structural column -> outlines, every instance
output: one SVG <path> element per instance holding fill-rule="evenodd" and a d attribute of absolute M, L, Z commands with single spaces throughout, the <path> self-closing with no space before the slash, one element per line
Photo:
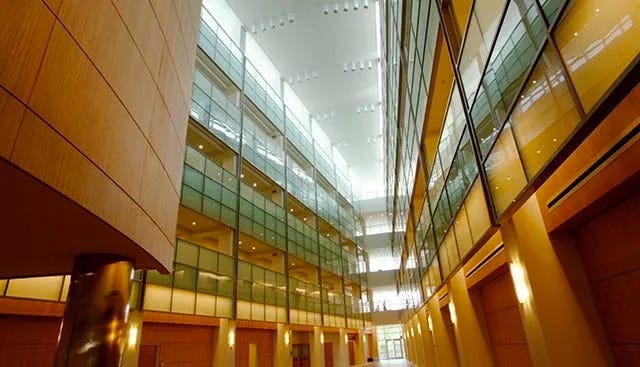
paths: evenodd
<path fill-rule="evenodd" d="M 454 345 L 455 341 L 448 334 L 447 327 L 445 323 L 444 317 L 440 309 L 438 297 L 432 297 L 429 301 L 429 310 L 432 318 L 433 330 L 432 334 L 435 343 L 436 355 L 439 366 L 449 366 L 454 367 L 458 366 L 458 362 L 456 346 Z"/>
<path fill-rule="evenodd" d="M 534 366 L 603 366 L 614 365 L 600 322 L 581 263 L 580 256 L 569 236 L 549 236 L 545 227 L 536 196 L 534 194 L 513 216 L 501 229 L 505 247 L 513 271 L 514 265 L 520 269 L 519 279 L 514 278 L 514 285 L 519 298 L 524 327 Z"/>
<path fill-rule="evenodd" d="M 324 354 L 324 336 L 321 327 L 314 326 L 310 348 L 311 367 L 325 367 Z"/>
<path fill-rule="evenodd" d="M 274 359 L 274 366 L 292 366 L 291 345 L 291 331 L 287 330 L 286 325 L 282 323 L 278 323 L 276 329 Z"/>
<path fill-rule="evenodd" d="M 481 300 L 468 292 L 464 270 L 460 269 L 451 279 L 449 285 L 449 290 L 450 298 L 454 303 L 457 315 L 456 334 L 458 340 L 460 361 L 460 366 L 490 366 L 494 365 L 490 341 L 482 313 Z"/>
<path fill-rule="evenodd" d="M 215 339 L 216 343 L 214 351 L 214 366 L 235 367 L 236 335 L 236 326 L 234 320 L 224 319 L 220 319 L 220 325 L 217 331 L 217 336 Z"/>
<path fill-rule="evenodd" d="M 85 254 L 77 257 L 74 262 L 70 286 L 55 359 L 55 366 L 96 366 L 103 367 L 119 366 L 127 338 L 128 305 L 131 291 L 131 282 L 133 275 L 132 263 L 127 259 L 116 255 L 106 254 Z"/>
<path fill-rule="evenodd" d="M 428 366 L 436 366 L 436 357 L 434 347 L 434 342 L 433 338 L 432 333 L 429 326 L 428 317 L 426 313 L 426 309 L 422 308 L 418 313 L 419 324 L 421 325 L 421 332 L 420 339 L 423 345 L 425 358 L 425 364 Z"/>

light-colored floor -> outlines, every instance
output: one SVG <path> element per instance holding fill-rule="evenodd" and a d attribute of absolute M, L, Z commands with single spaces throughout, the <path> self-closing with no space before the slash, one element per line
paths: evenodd
<path fill-rule="evenodd" d="M 409 362 L 403 359 L 399 360 L 388 360 L 360 365 L 352 366 L 355 367 L 408 367 L 412 366 Z"/>

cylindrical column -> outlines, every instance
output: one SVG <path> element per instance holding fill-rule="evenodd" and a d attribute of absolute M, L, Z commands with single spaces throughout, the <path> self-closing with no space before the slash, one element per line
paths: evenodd
<path fill-rule="evenodd" d="M 106 367 L 119 366 L 127 335 L 128 304 L 130 295 L 133 270 L 132 263 L 127 259 L 116 255 L 106 254 L 84 254 L 75 259 L 67 301 L 62 323 L 55 360 L 55 367 L 68 367 L 83 366 Z"/>

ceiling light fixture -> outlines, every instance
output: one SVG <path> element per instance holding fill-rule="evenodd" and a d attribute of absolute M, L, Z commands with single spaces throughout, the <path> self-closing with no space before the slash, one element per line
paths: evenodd
<path fill-rule="evenodd" d="M 358 105 L 356 110 L 358 114 L 362 111 L 361 110 L 360 105 L 359 107 Z"/>
<path fill-rule="evenodd" d="M 203 145 L 199 145 L 198 147 L 201 151 L 203 149 Z"/>
<path fill-rule="evenodd" d="M 258 33 L 257 28 L 255 25 L 252 25 L 251 29 L 251 33 L 255 35 L 256 34 Z"/>
<path fill-rule="evenodd" d="M 344 12 L 348 12 L 349 8 L 349 3 L 346 1 L 345 0 L 344 9 L 343 8 Z"/>
<path fill-rule="evenodd" d="M 306 71 L 304 72 L 305 80 L 307 80 L 307 82 L 310 78 L 307 72 Z"/>
<path fill-rule="evenodd" d="M 352 62 L 352 66 L 351 67 L 352 71 L 355 71 L 356 69 L 356 62 L 354 62 L 356 61 Z"/>
<path fill-rule="evenodd" d="M 360 70 L 364 70 L 364 62 L 362 61 L 360 61 Z"/>
<path fill-rule="evenodd" d="M 344 64 L 343 72 L 347 72 L 348 70 L 348 65 L 349 64 L 345 63 Z"/>
<path fill-rule="evenodd" d="M 256 250 L 256 247 L 254 246 L 251 247 L 252 250 Z"/>
<path fill-rule="evenodd" d="M 339 7 L 337 3 L 334 6 L 333 12 L 335 13 L 333 14 L 337 14 L 339 11 Z"/>
<path fill-rule="evenodd" d="M 369 60 L 368 63 L 368 69 L 372 69 L 373 65 L 372 60 Z"/>
<path fill-rule="evenodd" d="M 313 71 L 313 77 L 314 79 L 318 79 L 319 76 L 318 71 Z"/>
<path fill-rule="evenodd" d="M 194 221 L 193 223 L 192 221 L 192 226 L 196 226 L 197 223 Z"/>
<path fill-rule="evenodd" d="M 368 0 L 364 0 L 363 3 L 363 7 L 364 9 L 368 9 L 369 5 L 369 4 Z"/>
<path fill-rule="evenodd" d="M 359 8 L 359 5 L 358 0 L 355 0 L 354 3 L 353 9 L 356 10 L 360 9 Z"/>
<path fill-rule="evenodd" d="M 288 14 L 288 19 L 289 23 L 294 23 L 295 19 L 295 15 L 293 13 L 289 13 L 291 14 Z"/>
<path fill-rule="evenodd" d="M 275 29 L 276 27 L 275 19 L 273 18 L 271 18 L 270 21 L 270 25 L 272 29 Z"/>
<path fill-rule="evenodd" d="M 325 5 L 323 12 L 326 16 L 327 15 L 329 14 L 329 9 L 328 5 Z"/>
<path fill-rule="evenodd" d="M 279 20 L 280 25 L 283 26 L 285 25 L 285 21 L 284 17 L 281 16 Z"/>
<path fill-rule="evenodd" d="M 262 31 L 266 31 L 266 27 L 264 23 L 261 23 L 260 28 Z"/>

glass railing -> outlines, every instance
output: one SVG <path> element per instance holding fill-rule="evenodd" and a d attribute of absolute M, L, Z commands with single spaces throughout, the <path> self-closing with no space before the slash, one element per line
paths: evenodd
<path fill-rule="evenodd" d="M 307 171 L 300 167 L 294 159 L 290 157 L 287 161 L 287 191 L 304 204 L 311 210 L 315 210 L 316 204 L 316 199 L 315 195 L 316 185 L 312 176 L 307 173 Z"/>
<path fill-rule="evenodd" d="M 338 206 L 336 201 L 333 195 L 327 192 L 321 185 L 317 183 L 316 185 L 317 201 L 317 214 L 335 228 L 338 229 L 339 225 L 339 221 Z"/>
<path fill-rule="evenodd" d="M 293 278 L 289 277 L 289 296 L 290 322 L 298 324 L 312 324 L 319 325 L 322 323 L 321 316 L 321 302 L 320 287 L 315 284 L 309 283 Z"/>
<path fill-rule="evenodd" d="M 280 249 L 286 252 L 285 227 L 285 209 L 280 206 L 253 189 L 248 185 L 241 181 L 240 194 L 241 194 L 240 205 L 239 230 L 244 233 L 253 237 L 258 240 Z"/>
<path fill-rule="evenodd" d="M 346 315 L 344 294 L 336 291 L 324 288 L 322 289 L 323 299 L 323 312 L 324 326 L 345 327 L 346 325 L 345 315 Z"/>
<path fill-rule="evenodd" d="M 282 132 L 284 131 L 284 104 L 282 100 L 279 96 L 251 63 L 247 60 L 246 65 L 246 71 L 244 88 L 244 93 L 273 124 Z"/>
<path fill-rule="evenodd" d="M 313 162 L 313 139 L 311 133 L 305 128 L 303 123 L 294 115 L 292 111 L 286 108 L 286 137 L 309 162 Z"/>
<path fill-rule="evenodd" d="M 250 320 L 283 322 L 287 322 L 287 302 L 286 279 L 285 275 L 256 265 L 239 260 L 238 263 L 237 298 L 236 303 L 237 307 L 236 314 L 236 318 Z"/>
<path fill-rule="evenodd" d="M 235 261 L 232 257 L 192 243 L 178 239 L 176 245 L 174 271 L 166 275 L 161 274 L 154 270 L 147 272 L 144 302 L 144 309 L 158 311 L 230 318 L 233 312 L 233 297 Z"/>
<path fill-rule="evenodd" d="M 318 245 L 318 232 L 298 218 L 288 213 L 288 226 L 287 230 L 288 250 L 289 253 L 314 265 L 314 266 L 318 266 L 319 262 Z"/>
<path fill-rule="evenodd" d="M 242 156 L 250 162 L 257 168 L 279 185 L 284 187 L 284 173 L 285 169 L 284 164 L 284 151 L 282 147 L 282 141 L 267 134 L 257 123 L 252 120 L 245 113 L 243 123 L 243 149 Z"/>
<path fill-rule="evenodd" d="M 351 203 L 354 201 L 351 184 L 346 174 L 337 169 L 336 168 L 337 173 L 336 178 L 337 184 L 337 188 L 336 186 L 338 192 L 347 202 Z"/>
<path fill-rule="evenodd" d="M 488 65 L 481 82 L 478 100 L 470 111 L 480 144 L 481 150 L 484 156 L 495 140 L 497 133 L 514 100 L 528 69 L 534 60 L 545 36 L 545 32 L 541 17 L 533 3 L 525 1 L 527 9 L 521 10 L 519 2 L 511 1 L 508 7 L 503 25 L 498 33 L 494 49 L 490 57 Z"/>
<path fill-rule="evenodd" d="M 203 7 L 201 13 L 201 18 L 198 45 L 216 64 L 238 87 L 242 87 L 243 57 L 243 52 L 224 31 L 211 14 Z"/>
<path fill-rule="evenodd" d="M 207 157 L 191 146 L 187 146 L 182 182 L 181 204 L 224 224 L 232 228 L 236 228 L 236 210 L 238 197 L 237 192 L 237 177 Z"/>
<path fill-rule="evenodd" d="M 197 67 L 195 70 L 190 109 L 190 115 L 199 123 L 206 128 L 227 145 L 237 152 L 239 151 L 240 137 L 240 127 L 241 113 L 240 109 L 219 90 Z"/>
<path fill-rule="evenodd" d="M 329 271 L 341 277 L 343 273 L 343 257 L 342 250 L 341 246 L 334 242 L 329 238 L 320 236 L 319 239 L 320 248 L 319 246 L 320 254 L 320 265 L 323 270 Z"/>
<path fill-rule="evenodd" d="M 318 144 L 314 144 L 315 154 L 314 158 L 315 160 L 314 164 L 317 171 L 331 184 L 335 187 L 336 185 L 336 180 L 334 166 L 330 154 L 326 153 Z"/>

